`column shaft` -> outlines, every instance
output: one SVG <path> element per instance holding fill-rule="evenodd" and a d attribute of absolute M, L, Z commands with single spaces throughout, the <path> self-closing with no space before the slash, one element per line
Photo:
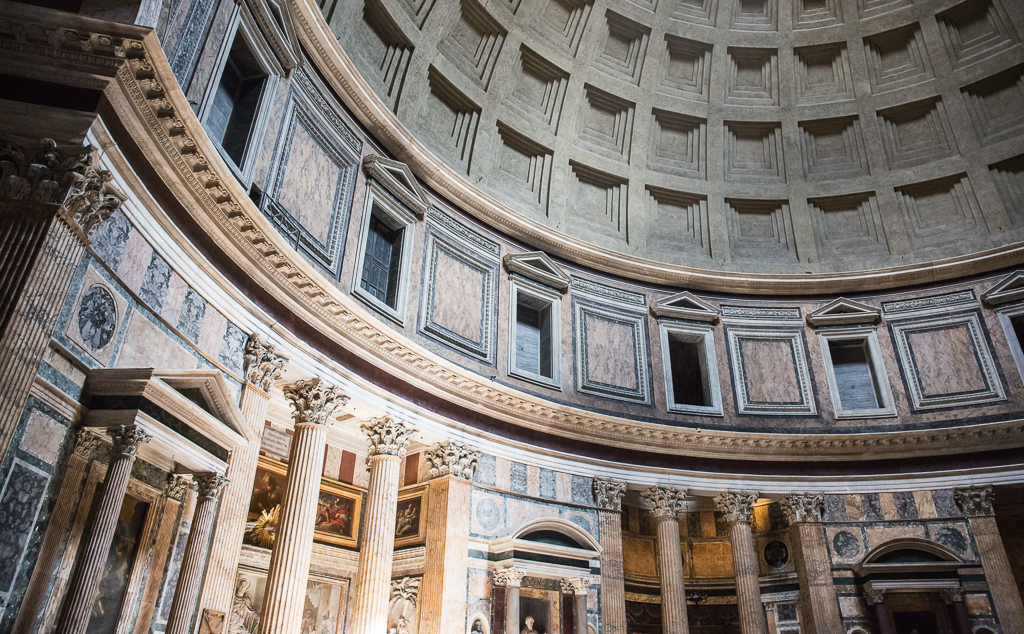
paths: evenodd
<path fill-rule="evenodd" d="M 679 528 L 677 515 L 656 518 L 657 528 L 657 554 L 661 579 L 662 617 L 665 634 L 686 634 L 688 630 L 688 623 Z"/>
<path fill-rule="evenodd" d="M 880 634 L 897 634 L 891 613 L 884 602 L 879 602 L 875 604 L 875 612 Z"/>
<path fill-rule="evenodd" d="M 576 634 L 588 634 L 587 603 L 587 594 L 575 594 L 575 618 L 576 626 L 575 628 Z"/>
<path fill-rule="evenodd" d="M 609 510 L 598 510 L 600 542 L 603 550 L 601 560 L 601 592 L 602 624 L 604 634 L 627 634 L 627 625 L 625 609 L 625 598 L 622 545 L 621 513 Z"/>
<path fill-rule="evenodd" d="M 206 553 L 217 505 L 216 498 L 201 493 L 198 498 L 181 565 L 168 620 L 165 630 L 166 634 L 186 634 L 190 632 L 201 582 L 205 567 Z"/>
<path fill-rule="evenodd" d="M 520 614 L 520 586 L 516 585 L 511 585 L 506 588 L 507 605 L 506 614 L 506 634 L 519 634 Z"/>
<path fill-rule="evenodd" d="M 289 463 L 287 483 L 272 553 L 259 628 L 260 634 L 297 634 L 301 624 L 303 599 L 308 579 L 327 430 L 324 426 L 312 423 L 296 423 Z"/>
<path fill-rule="evenodd" d="M 761 600 L 756 556 L 754 551 L 751 528 L 747 521 L 737 521 L 730 524 L 730 537 L 736 584 L 741 630 L 743 634 L 767 634 L 768 630 L 765 613 Z"/>
<path fill-rule="evenodd" d="M 979 552 L 986 579 L 992 595 L 998 617 L 1004 632 L 1024 632 L 1024 605 L 1000 535 L 998 529 L 995 517 L 991 515 L 976 515 L 968 518 Z"/>
<path fill-rule="evenodd" d="M 795 554 L 795 561 L 800 585 L 801 629 L 806 634 L 843 634 L 842 622 L 837 602 L 826 543 L 822 525 L 816 522 L 796 522 L 791 525 L 791 537 Z"/>
<path fill-rule="evenodd" d="M 452 476 L 432 479 L 429 485 L 429 508 L 426 533 L 425 560 L 431 563 L 425 568 L 420 594 L 421 612 L 421 632 L 451 632 L 465 629 L 468 580 L 468 550 L 470 481 Z"/>
<path fill-rule="evenodd" d="M 379 634 L 386 631 L 392 569 L 397 498 L 401 460 L 398 456 L 384 455 L 370 456 L 370 477 L 363 534 L 353 606 L 351 634 Z"/>
<path fill-rule="evenodd" d="M 964 601 L 956 601 L 952 603 L 953 621 L 956 634 L 972 634 L 968 610 Z"/>

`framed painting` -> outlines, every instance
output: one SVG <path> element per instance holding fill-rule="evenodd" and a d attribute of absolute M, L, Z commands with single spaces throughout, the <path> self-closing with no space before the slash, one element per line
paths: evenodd
<path fill-rule="evenodd" d="M 359 490 L 337 483 L 321 481 L 315 525 L 314 540 L 327 544 L 356 547 L 358 540 L 362 495 Z M 261 455 L 259 461 L 247 519 L 250 524 L 245 537 L 250 544 L 266 548 L 272 547 L 286 485 L 287 465 Z"/>
<path fill-rule="evenodd" d="M 422 543 L 425 539 L 428 491 L 426 485 L 399 492 L 397 504 L 395 540 L 395 547 L 402 547 Z"/>
<path fill-rule="evenodd" d="M 348 581 L 333 579 L 311 574 L 307 583 L 299 629 L 299 634 L 340 634 L 343 630 L 343 609 L 347 602 Z M 259 626 L 266 583 L 266 572 L 240 566 L 237 575 L 231 608 L 227 616 L 201 626 L 200 633 L 204 634 L 202 627 L 207 627 L 212 634 L 221 634 L 225 631 L 236 634 L 256 634 Z M 212 630 L 219 625 L 220 631 Z M 227 628 L 222 627 L 226 620 Z"/>

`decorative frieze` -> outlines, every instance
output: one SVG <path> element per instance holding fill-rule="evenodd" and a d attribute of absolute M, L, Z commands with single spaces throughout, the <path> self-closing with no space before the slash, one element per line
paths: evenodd
<path fill-rule="evenodd" d="M 120 455 L 134 459 L 137 455 L 141 445 L 151 441 L 152 437 L 148 434 L 140 427 L 136 425 L 125 426 L 123 425 L 118 428 L 107 429 L 107 433 L 113 438 L 114 449 Z"/>
<path fill-rule="evenodd" d="M 290 401 L 293 411 L 292 416 L 295 424 L 309 423 L 326 426 L 330 426 L 335 409 L 349 400 L 339 387 L 329 385 L 320 378 L 316 378 L 308 380 L 301 380 L 283 388 L 285 397 Z"/>
<path fill-rule="evenodd" d="M 888 301 L 882 303 L 882 309 L 887 317 L 936 309 L 948 310 L 953 308 L 972 307 L 977 307 L 977 300 L 972 290 L 967 290 L 940 295 L 907 300 Z"/>
<path fill-rule="evenodd" d="M 196 488 L 196 482 L 190 478 L 182 475 L 174 474 L 168 474 L 167 483 L 165 493 L 167 497 L 179 501 L 183 500 L 188 490 Z"/>
<path fill-rule="evenodd" d="M 524 570 L 513 567 L 495 570 L 492 576 L 492 581 L 495 586 L 514 587 L 520 587 L 522 580 L 526 574 Z"/>
<path fill-rule="evenodd" d="M 954 500 L 966 517 L 987 516 L 994 515 L 994 487 L 990 485 L 983 487 L 973 487 L 954 490 Z"/>
<path fill-rule="evenodd" d="M 635 306 L 646 306 L 646 299 L 644 295 L 623 290 L 574 276 L 570 276 L 571 286 L 574 290 L 587 294 L 607 299 L 620 303 Z"/>
<path fill-rule="evenodd" d="M 433 444 L 424 454 L 429 470 L 429 479 L 450 475 L 471 481 L 480 456 L 480 452 L 464 444 L 453 441 L 446 441 Z"/>
<path fill-rule="evenodd" d="M 758 493 L 740 492 L 724 492 L 714 496 L 714 501 L 721 512 L 723 512 L 725 520 L 730 523 L 743 522 L 750 522 L 752 514 L 753 504 L 758 500 Z"/>
<path fill-rule="evenodd" d="M 371 418 L 370 423 L 361 425 L 361 430 L 368 438 L 370 443 L 368 457 L 383 455 L 389 456 L 404 457 L 408 441 L 412 435 L 418 431 L 405 423 L 389 416 Z"/>
<path fill-rule="evenodd" d="M 258 333 L 252 333 L 246 341 L 244 351 L 244 373 L 247 381 L 266 392 L 270 391 L 275 380 L 280 378 L 281 370 L 288 359 L 278 355 L 276 346 L 266 344 Z"/>
<path fill-rule="evenodd" d="M 230 480 L 223 475 L 210 472 L 212 473 L 205 473 L 195 474 L 194 477 L 198 490 L 198 496 L 215 499 L 219 497 L 224 488 L 229 484 Z"/>
<path fill-rule="evenodd" d="M 560 580 L 561 589 L 563 594 L 586 595 L 588 591 L 590 583 L 590 579 L 579 577 L 572 578 L 564 578 Z"/>
<path fill-rule="evenodd" d="M 824 494 L 792 494 L 781 499 L 780 504 L 790 524 L 801 522 L 821 522 L 824 508 Z"/>
<path fill-rule="evenodd" d="M 626 487 L 626 483 L 606 478 L 596 477 L 593 480 L 593 494 L 597 507 L 604 510 L 617 511 L 621 511 L 621 501 L 625 493 Z"/>
<path fill-rule="evenodd" d="M 645 490 L 642 494 L 644 501 L 651 506 L 651 512 L 654 517 L 675 517 L 683 507 L 684 498 L 686 494 L 685 490 L 669 487 L 652 486 Z"/>
<path fill-rule="evenodd" d="M 734 306 L 723 305 L 720 309 L 722 317 L 766 320 L 797 320 L 801 319 L 801 312 L 799 308 Z"/>

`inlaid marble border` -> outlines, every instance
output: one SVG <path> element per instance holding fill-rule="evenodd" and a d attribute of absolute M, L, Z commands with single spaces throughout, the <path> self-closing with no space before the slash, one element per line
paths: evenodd
<path fill-rule="evenodd" d="M 584 301 L 574 297 L 572 301 L 573 309 L 573 329 L 577 383 L 578 392 L 612 399 L 649 405 L 651 401 L 650 372 L 650 359 L 648 345 L 647 319 L 645 314 L 628 312 L 615 307 L 600 305 Z M 593 316 L 607 321 L 626 325 L 633 330 L 634 344 L 634 368 L 637 381 L 637 388 L 633 390 L 591 380 L 588 369 L 588 332 L 585 326 L 587 316 Z"/>
<path fill-rule="evenodd" d="M 807 354 L 802 331 L 772 330 L 760 330 L 741 328 L 727 328 L 726 331 L 738 413 L 743 414 L 776 415 L 789 415 L 796 414 L 815 415 L 817 411 L 810 375 Z M 759 403 L 750 401 L 744 360 L 740 342 L 745 339 L 775 340 L 788 342 L 793 357 L 797 381 L 801 395 L 800 401 L 792 403 Z"/>

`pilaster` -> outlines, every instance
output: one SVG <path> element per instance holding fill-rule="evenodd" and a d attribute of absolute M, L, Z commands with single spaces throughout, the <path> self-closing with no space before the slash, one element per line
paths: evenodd
<path fill-rule="evenodd" d="M 604 478 L 595 478 L 593 485 L 594 495 L 598 508 L 598 524 L 599 540 L 602 548 L 601 569 L 601 604 L 603 633 L 608 634 L 627 634 L 621 522 L 621 501 L 626 489 L 626 483 Z"/>

